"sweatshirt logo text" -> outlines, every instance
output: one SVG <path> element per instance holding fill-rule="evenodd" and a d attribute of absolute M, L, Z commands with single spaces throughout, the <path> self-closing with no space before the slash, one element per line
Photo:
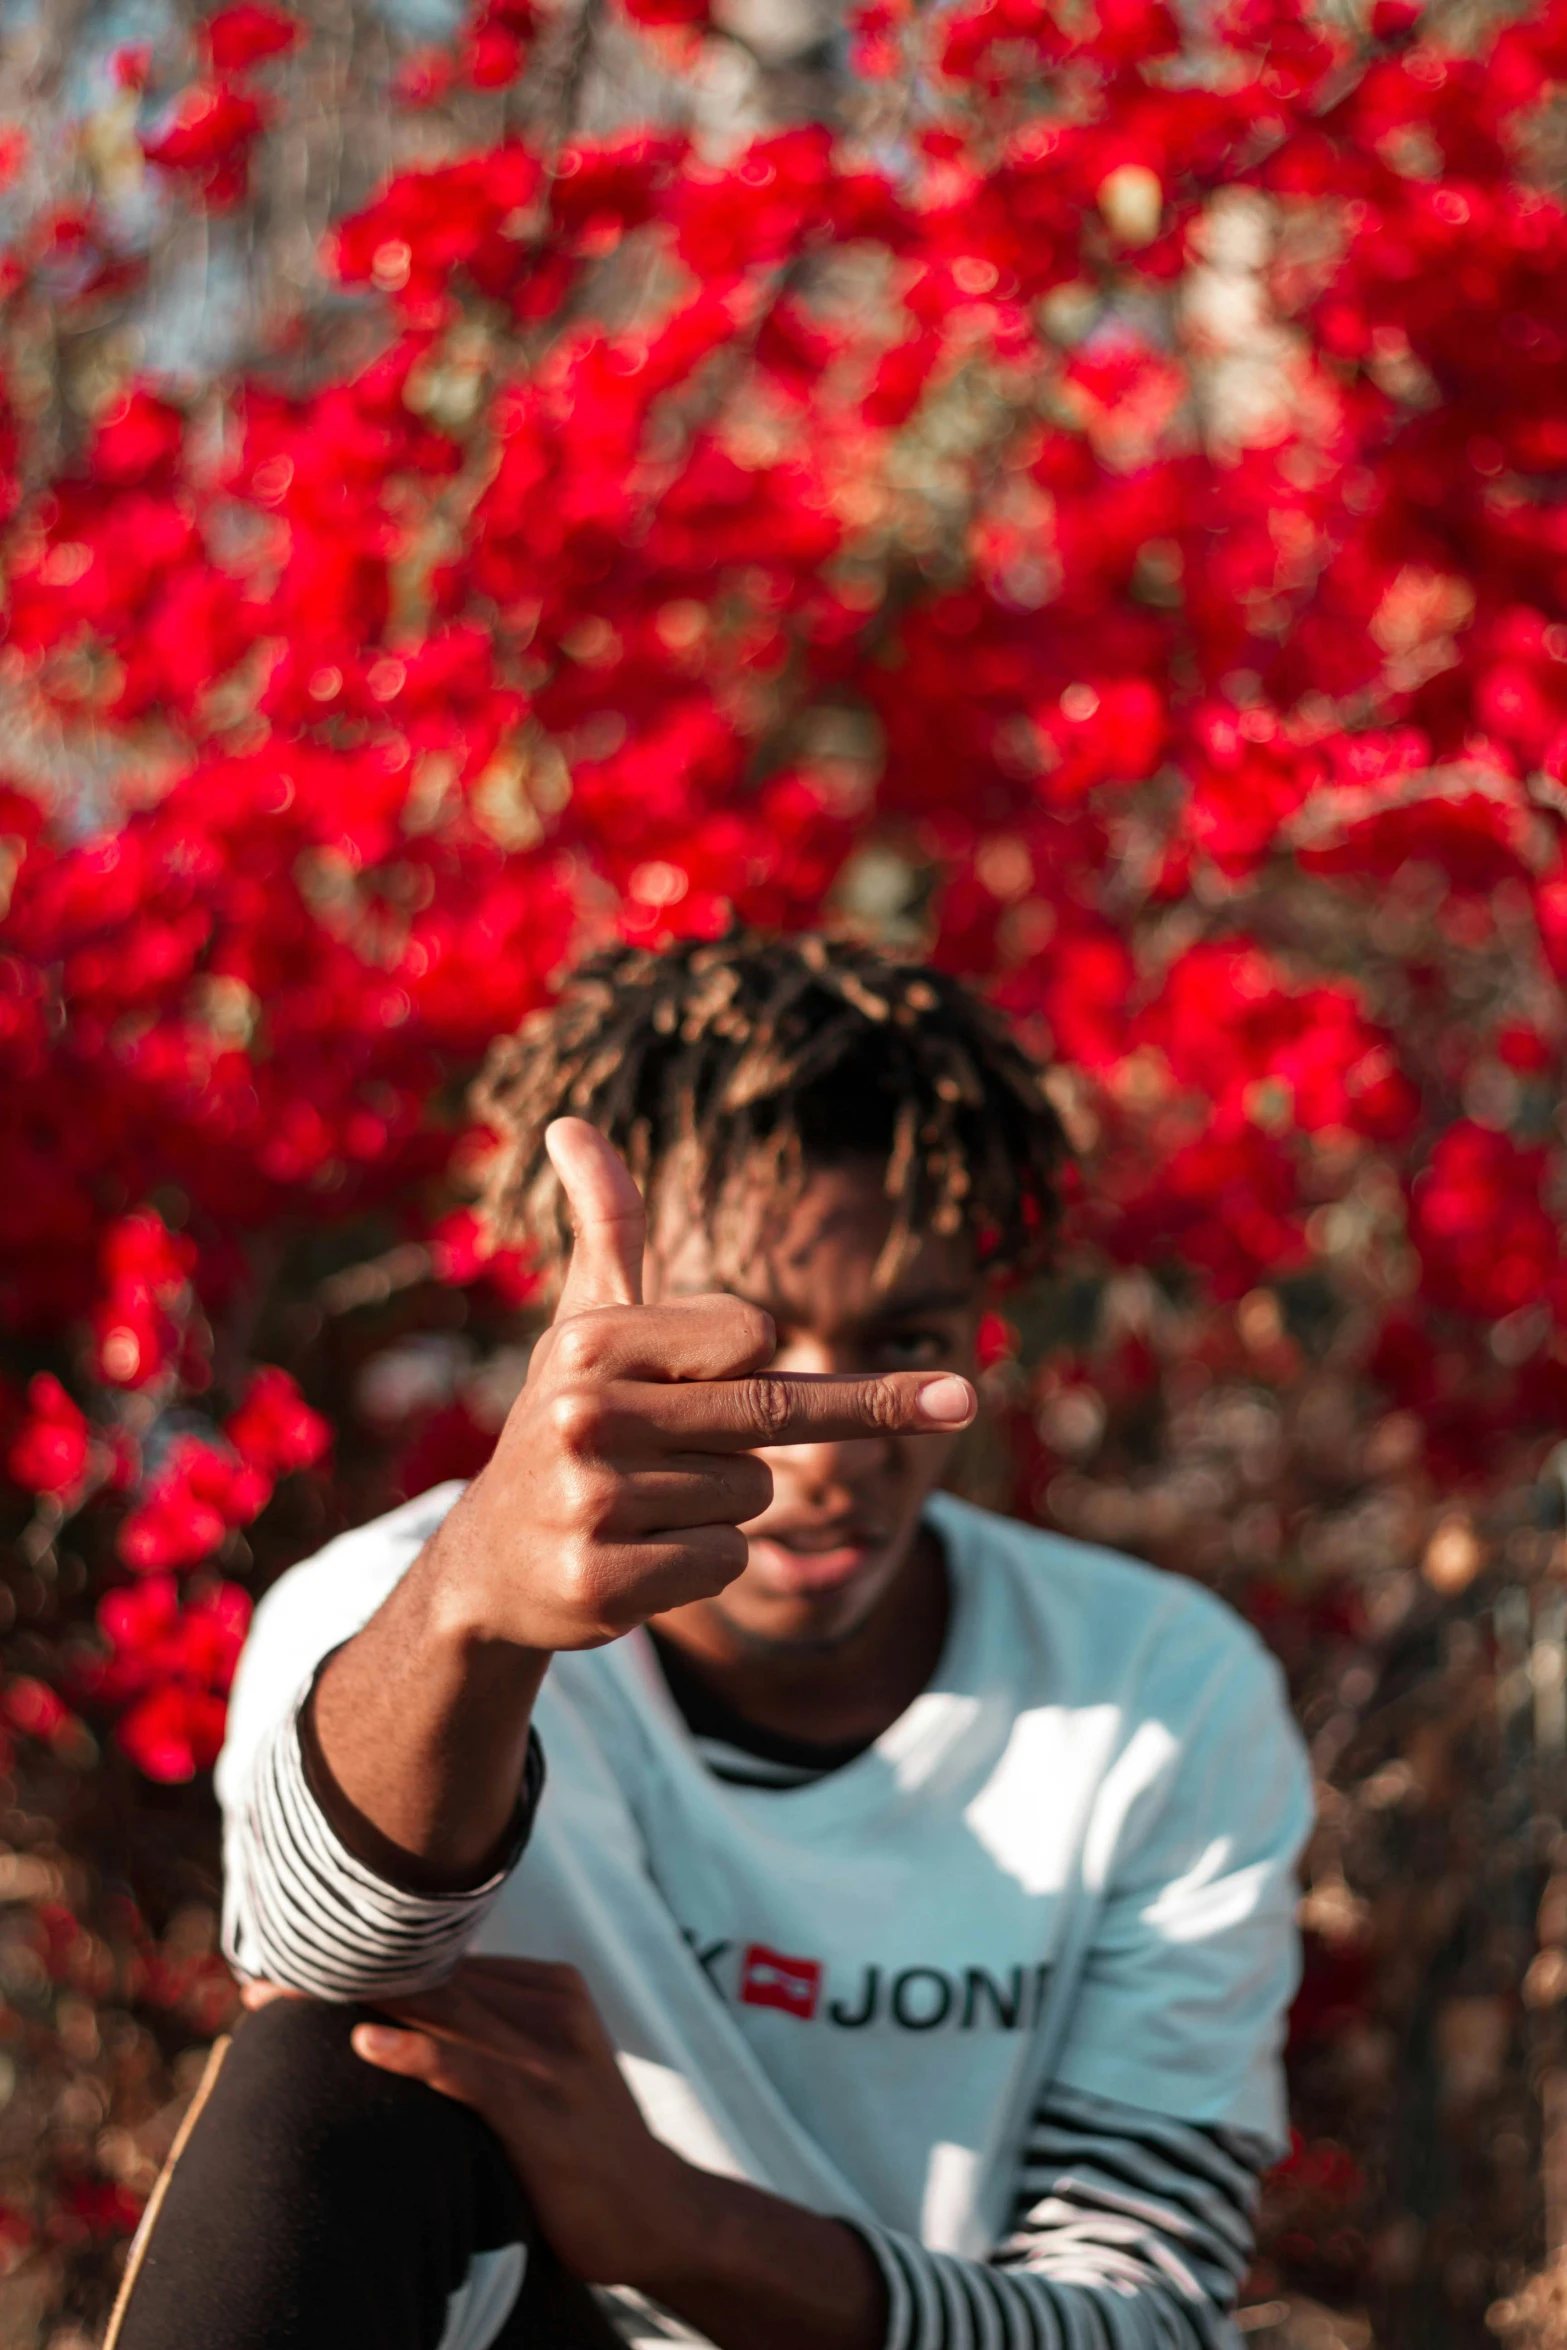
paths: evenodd
<path fill-rule="evenodd" d="M 1048 1964 L 1015 1965 L 1009 1968 L 865 1965 L 853 1970 L 831 1970 L 821 1959 L 782 1952 L 760 1942 L 741 1943 L 729 1938 L 706 1941 L 688 1929 L 685 1937 L 711 1986 L 726 2003 L 777 2010 L 799 2020 L 850 2031 L 878 2025 L 915 2033 L 941 2029 L 1031 2031 L 1037 2023 L 1051 1970 Z"/>

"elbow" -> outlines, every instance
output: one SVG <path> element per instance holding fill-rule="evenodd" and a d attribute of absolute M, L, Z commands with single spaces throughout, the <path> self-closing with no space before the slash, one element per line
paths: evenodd
<path fill-rule="evenodd" d="M 419 1965 L 389 1964 L 369 1953 L 359 1959 L 349 1956 L 330 1965 L 313 1964 L 285 1956 L 259 1957 L 253 1954 L 243 1963 L 230 1954 L 229 1962 L 240 1983 L 242 2003 L 249 2011 L 280 1997 L 306 1998 L 332 2005 L 377 2004 L 391 1999 L 410 1997 L 436 1989 L 448 1979 L 457 1961 L 454 1957 Z"/>

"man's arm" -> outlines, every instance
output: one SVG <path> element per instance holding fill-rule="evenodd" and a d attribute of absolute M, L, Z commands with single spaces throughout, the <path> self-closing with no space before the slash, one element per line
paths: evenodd
<path fill-rule="evenodd" d="M 532 1961 L 480 1959 L 468 1962 L 447 1985 L 389 2005 L 397 2026 L 363 2024 L 353 2034 L 357 2052 L 381 2068 L 420 2080 L 482 2113 L 504 2146 L 545 2238 L 568 2271 L 585 2282 L 633 2287 L 674 2311 L 728 2350 L 880 2350 L 886 2335 L 886 2294 L 877 2257 L 855 2228 L 692 2165 L 652 2136 L 624 2079 L 586 1986 L 573 1968 Z"/>
<path fill-rule="evenodd" d="M 639 1192 L 613 1150 L 583 1121 L 561 1120 L 550 1130 L 550 1151 L 569 1201 L 577 1243 L 552 1327 L 535 1350 L 527 1379 L 492 1457 L 369 1624 L 328 1661 L 302 1715 L 301 1733 L 311 1785 L 334 1831 L 361 1861 L 414 1890 L 459 1891 L 485 1879 L 513 1844 L 533 1706 L 552 1653 L 610 1640 L 661 1607 L 720 1588 L 745 1564 L 738 1520 L 765 1507 L 771 1485 L 765 1467 L 743 1456 L 702 1462 L 662 1514 L 636 1493 L 634 1480 L 658 1471 L 655 1429 L 640 1426 L 627 1371 L 690 1381 L 733 1378 L 766 1361 L 773 1334 L 749 1308 L 673 1316 L 640 1307 L 645 1220 Z"/>
<path fill-rule="evenodd" d="M 1018 2223 L 990 2263 L 932 2251 L 904 2234 L 822 2216 L 743 2183 L 697 2169 L 651 2137 L 621 2075 L 586 1988 L 571 1968 L 499 1960 L 470 1962 L 441 1990 L 391 2005 L 395 2026 L 360 2026 L 354 2044 L 370 2062 L 432 2086 L 483 2113 L 506 2149 L 545 2235 L 570 2272 L 587 2282 L 634 2286 L 727 2350 L 1019 2350 L 1113 2340 L 1120 2350 L 1234 2350 L 1233 2304 L 1249 2255 L 1260 2141 L 1064 2092 L 1051 2092 L 1033 2117 L 1020 2175 Z"/>
<path fill-rule="evenodd" d="M 470 1974 L 498 2022 L 468 2013 L 461 2026 L 478 2045 L 522 2062 L 470 2066 L 440 2041 L 444 2011 L 410 2003 L 392 2049 L 362 2052 L 480 2106 L 507 2146 L 550 2238 L 588 2281 L 638 2285 L 702 2328 L 724 2350 L 773 2350 L 780 2341 L 816 2339 L 796 2297 L 827 2277 L 844 2297 L 845 2331 L 819 2335 L 834 2350 L 1048 2350 L 1111 2339 L 1123 2350 L 1238 2350 L 1232 2309 L 1249 2257 L 1256 2174 L 1279 2146 L 1276 2083 L 1284 2017 L 1296 1976 L 1294 1864 L 1311 1816 L 1310 1781 L 1274 1668 L 1253 1640 L 1194 1597 L 1181 1620 L 1166 1626 L 1148 1704 L 1182 1731 L 1141 1787 L 1118 1790 L 1131 1811 L 1057 2074 L 1032 2117 L 1016 2175 L 1011 2230 L 988 2263 L 937 2252 L 889 2228 L 827 2221 L 692 2170 L 649 2138 L 611 2067 L 583 1988 L 566 1970 L 528 1970 L 495 1965 Z M 880 2316 L 842 2264 L 847 2241 L 881 2266 Z"/>
<path fill-rule="evenodd" d="M 554 1323 L 540 1342 L 493 1456 L 367 1623 L 328 1658 L 305 1705 L 260 1744 L 245 1788 L 231 1799 L 232 1951 L 240 1967 L 327 1997 L 368 1996 L 437 1979 L 453 1962 L 525 1832 L 530 1710 L 552 1654 L 608 1643 L 658 1613 L 722 1589 L 746 1564 L 743 1524 L 767 1508 L 772 1478 L 754 1448 L 908 1428 L 949 1429 L 973 1416 L 973 1391 L 950 1374 L 812 1378 L 767 1372 L 775 1335 L 764 1313 L 730 1296 L 640 1304 L 644 1211 L 634 1183 L 609 1145 L 581 1120 L 552 1126 L 548 1141 L 570 1205 L 577 1243 Z"/>
<path fill-rule="evenodd" d="M 485 1636 L 481 1623 L 466 1618 L 462 1602 L 476 1580 L 463 1553 L 486 1532 L 483 1502 L 469 1509 L 469 1489 L 362 1632 L 329 1658 L 300 1712 L 299 1731 L 308 1781 L 326 1818 L 346 1848 L 379 1874 L 412 1890 L 437 1893 L 475 1888 L 507 1861 L 518 1842 L 532 1710 L 550 1660 L 550 1652 Z"/>
<path fill-rule="evenodd" d="M 891 2231 L 863 2231 L 881 2259 L 888 2287 L 889 2317 L 882 2350 L 1062 2350 L 1081 2342 L 1114 2342 L 1119 2350 L 1240 2350 L 1233 2309 L 1251 2256 L 1258 2175 L 1271 2150 L 1260 2138 L 1056 2089 L 1047 2093 L 1032 2118 L 1022 2161 L 1014 2227 L 986 2264 L 936 2252 Z"/>

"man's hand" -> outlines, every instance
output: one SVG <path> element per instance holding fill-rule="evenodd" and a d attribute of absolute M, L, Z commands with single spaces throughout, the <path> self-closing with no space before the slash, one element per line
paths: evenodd
<path fill-rule="evenodd" d="M 353 2033 L 357 2053 L 382 2069 L 422 2081 L 478 2111 L 495 2131 L 520 2179 L 542 2233 L 565 2268 L 586 2283 L 633 2285 L 689 2319 L 727 2350 L 878 2350 L 884 2327 L 883 2288 L 874 2258 L 853 2229 L 691 2166 L 650 2133 L 630 2093 L 585 1984 L 574 1969 L 531 1960 L 468 1960 L 441 1990 L 384 2006 L 400 2028 L 364 2023 Z"/>
<path fill-rule="evenodd" d="M 660 2266 L 660 2252 L 680 2229 L 686 2164 L 647 2131 L 582 1978 L 570 1967 L 523 1960 L 471 1959 L 438 1991 L 380 2004 L 407 2029 L 364 2023 L 353 2034 L 358 2053 L 383 2069 L 418 2079 L 480 2112 L 503 2143 L 543 2232 L 564 2266 L 586 2283 L 635 2283 Z"/>
<path fill-rule="evenodd" d="M 972 1389 L 950 1373 L 814 1377 L 767 1372 L 776 1337 L 766 1313 L 724 1294 L 646 1306 L 640 1300 L 646 1222 L 640 1193 L 613 1148 L 585 1121 L 564 1117 L 551 1126 L 545 1140 L 569 1204 L 575 1248 L 553 1325 L 535 1350 L 528 1377 L 489 1463 L 452 1514 L 437 1543 L 453 1601 L 470 1633 L 544 1651 L 582 1649 L 611 1641 L 653 1615 L 719 1591 L 744 1569 L 748 1551 L 740 1526 L 762 1514 L 772 1498 L 771 1474 L 753 1448 L 961 1425 L 975 1409 Z"/>
<path fill-rule="evenodd" d="M 577 1237 L 561 1300 L 492 1456 L 365 1628 L 326 1661 L 301 1725 L 313 1777 L 334 1829 L 372 1869 L 417 1889 L 439 1891 L 477 1884 L 505 1855 L 523 1773 L 531 1708 L 552 1653 L 608 1643 L 658 1613 L 719 1591 L 745 1568 L 748 1544 L 741 1528 L 769 1506 L 772 1476 L 752 1448 L 925 1428 L 948 1431 L 970 1419 L 976 1399 L 964 1379 L 938 1373 L 816 1377 L 768 1372 L 775 1336 L 768 1316 L 730 1296 L 641 1303 L 645 1218 L 637 1187 L 611 1146 L 586 1122 L 566 1117 L 547 1136 Z"/>

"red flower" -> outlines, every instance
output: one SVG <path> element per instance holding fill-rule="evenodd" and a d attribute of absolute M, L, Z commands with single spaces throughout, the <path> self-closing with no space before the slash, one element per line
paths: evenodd
<path fill-rule="evenodd" d="M 261 101 L 223 82 L 194 84 L 182 94 L 163 130 L 142 142 L 148 160 L 193 182 L 214 210 L 233 206 L 245 192 L 250 154 L 268 118 Z"/>
<path fill-rule="evenodd" d="M 174 1577 L 160 1575 L 107 1595 L 99 1609 L 99 1625 L 110 1650 L 105 1662 L 85 1676 L 89 1693 L 97 1702 L 123 1707 L 115 1732 L 121 1745 L 148 1776 L 166 1782 L 188 1779 L 214 1761 L 222 1738 L 225 1699 L 250 1620 L 250 1600 L 238 1587 L 226 1583 L 182 1607 Z"/>
<path fill-rule="evenodd" d="M 368 283 L 419 314 L 445 301 L 450 280 L 460 271 L 468 273 L 479 288 L 497 298 L 514 297 L 532 271 L 532 247 L 515 231 L 539 193 L 543 175 L 537 158 L 518 142 L 509 142 L 484 155 L 395 178 L 370 207 L 341 224 L 330 242 L 331 264 L 347 283 Z"/>
<path fill-rule="evenodd" d="M 483 1279 L 511 1306 L 521 1305 L 536 1294 L 539 1275 L 522 1250 L 494 1247 L 474 1210 L 456 1209 L 443 1218 L 430 1233 L 431 1264 L 436 1280 L 461 1287 Z"/>
<path fill-rule="evenodd" d="M 273 1478 L 313 1465 L 322 1458 L 332 1438 L 328 1422 L 305 1403 L 294 1381 L 282 1369 L 266 1366 L 256 1372 L 239 1409 L 224 1426 L 229 1441 L 247 1465 Z"/>
<path fill-rule="evenodd" d="M 121 1558 L 137 1572 L 158 1573 L 175 1566 L 190 1567 L 200 1563 L 222 1544 L 229 1527 L 222 1511 L 176 1476 L 153 1486 L 122 1524 L 115 1544 Z"/>
<path fill-rule="evenodd" d="M 22 1676 L 8 1681 L 0 1698 L 0 1710 L 9 1726 L 22 1735 L 53 1746 L 67 1741 L 79 1726 L 57 1692 L 33 1676 Z"/>
<path fill-rule="evenodd" d="M 1558 1223 L 1541 1198 L 1546 1163 L 1543 1151 L 1519 1147 L 1509 1137 L 1462 1120 L 1440 1136 L 1426 1171 L 1415 1181 L 1413 1227 L 1428 1294 L 1438 1302 L 1487 1317 L 1500 1317 L 1544 1298 L 1559 1268 L 1561 1255 Z"/>
<path fill-rule="evenodd" d="M 1205 31 L 1216 52 L 1190 73 L 1161 0 L 968 0 L 935 15 L 876 0 L 854 20 L 866 68 L 916 75 L 921 104 L 899 152 L 813 122 L 728 150 L 645 126 L 538 148 L 518 137 L 405 170 L 327 238 L 339 280 L 384 308 L 347 364 L 311 338 L 209 400 L 130 382 L 56 462 L 25 399 L 0 408 L 0 506 L 8 515 L 6 690 L 73 771 L 137 779 L 125 820 L 83 834 L 0 786 L 0 1069 L 13 1119 L 0 1223 L 0 1298 L 32 1387 L 5 1430 L 13 1478 L 103 1518 L 80 1555 L 120 1552 L 171 1619 L 116 1650 L 133 1746 L 159 1771 L 196 1769 L 222 1695 L 171 1588 L 254 1520 L 280 1477 L 327 1459 L 331 1429 L 250 1335 L 383 1302 L 419 1327 L 435 1272 L 483 1346 L 534 1281 L 516 1252 L 489 1253 L 465 1197 L 460 1092 L 489 1039 L 535 1009 L 579 945 L 846 921 L 934 947 L 1050 1047 L 1082 1161 L 1082 1244 L 1109 1265 L 1169 1267 L 1191 1313 L 1299 1273 L 1352 1303 L 1372 1375 L 1424 1423 L 1429 1475 L 1482 1474 L 1559 1417 L 1561 1143 L 1550 1122 L 1561 1048 L 1546 975 L 1567 973 L 1561 786 L 1567 775 L 1567 539 L 1546 485 L 1566 466 L 1563 215 L 1519 174 L 1518 124 L 1567 73 L 1563 11 L 1527 14 L 1455 51 L 1413 10 L 1379 0 L 1367 56 L 1284 0 L 1235 0 Z M 252 77 L 300 39 L 302 19 L 249 0 L 206 20 L 202 76 L 147 143 L 189 196 L 236 198 L 267 116 Z M 29 211 L 20 179 L 0 309 L 92 338 L 143 264 L 95 200 Z M 476 0 L 452 49 L 408 61 L 405 98 L 514 79 L 539 27 L 535 0 Z M 402 1473 L 479 1458 L 490 1432 L 457 1406 Z M 1248 1377 L 1287 1376 L 1265 1295 L 1245 1314 Z M 103 1390 L 101 1431 L 41 1365 L 63 1359 Z M 627 0 L 644 22 L 701 27 L 702 0 Z M 224 1429 L 202 1419 L 215 1375 L 243 1398 Z M 1309 1594 L 1290 1618 L 1304 1649 L 1329 1620 Z"/>
<path fill-rule="evenodd" d="M 524 63 L 525 51 L 521 38 L 504 26 L 488 25 L 473 32 L 465 46 L 464 63 L 468 80 L 478 89 L 504 88 L 516 78 Z"/>
<path fill-rule="evenodd" d="M 135 1702 L 120 1720 L 115 1731 L 119 1743 L 147 1778 L 160 1783 L 175 1783 L 192 1779 L 198 1771 L 210 1769 L 221 1749 L 226 1709 L 221 1696 L 169 1683 Z"/>
<path fill-rule="evenodd" d="M 7 1458 L 8 1472 L 17 1484 L 34 1493 L 65 1495 L 77 1488 L 85 1475 L 90 1453 L 89 1426 L 83 1413 L 51 1374 L 35 1374 L 27 1389 L 27 1415 L 12 1442 Z"/>
<path fill-rule="evenodd" d="M 166 487 L 171 483 L 183 443 L 185 416 L 171 403 L 137 390 L 126 395 L 100 419 L 88 459 L 95 479 L 117 487 L 155 484 Z"/>
<path fill-rule="evenodd" d="M 654 27 L 696 25 L 709 21 L 711 0 L 624 0 L 627 14 L 639 23 Z"/>
<path fill-rule="evenodd" d="M 297 18 L 260 0 L 236 0 L 236 4 L 220 9 L 199 28 L 214 70 L 221 76 L 241 71 L 292 50 L 305 38 L 305 27 Z"/>
<path fill-rule="evenodd" d="M 97 1374 L 111 1384 L 129 1387 L 143 1386 L 167 1364 L 178 1336 L 175 1314 L 185 1298 L 195 1252 L 190 1243 L 172 1236 L 154 1211 L 145 1208 L 109 1227 L 101 1248 L 102 1291 L 94 1316 Z"/>

